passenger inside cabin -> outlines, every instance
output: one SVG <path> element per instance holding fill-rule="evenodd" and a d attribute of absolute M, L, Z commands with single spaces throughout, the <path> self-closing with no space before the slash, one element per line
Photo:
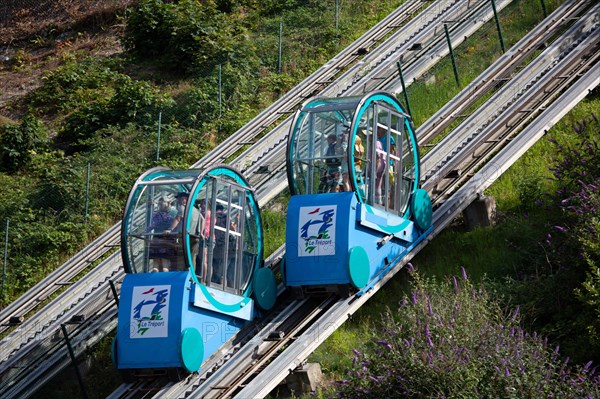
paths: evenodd
<path fill-rule="evenodd" d="M 337 138 L 334 132 L 327 136 L 328 147 L 325 154 L 326 174 L 321 179 L 321 183 L 319 188 L 319 192 L 339 192 L 340 187 L 343 183 L 341 172 L 341 165 L 339 157 L 338 159 Z"/>
<path fill-rule="evenodd" d="M 349 167 L 348 163 L 347 152 L 349 136 L 349 130 L 347 130 L 340 136 L 340 144 L 338 147 L 338 155 L 340 156 L 342 179 L 342 183 L 339 187 L 338 191 L 351 191 L 349 180 Z"/>
<path fill-rule="evenodd" d="M 383 187 L 383 177 L 385 170 L 385 159 L 381 142 L 378 140 L 376 140 L 375 156 L 376 164 L 376 175 L 375 196 L 374 200 L 376 204 L 383 204 L 382 185 Z"/>
<path fill-rule="evenodd" d="M 226 227 L 227 214 L 226 213 L 223 204 L 216 204 L 215 225 L 215 238 L 214 240 L 215 244 L 213 254 L 212 271 L 211 282 L 217 284 L 221 284 L 222 280 L 225 258 L 226 257 L 225 250 L 226 231 L 224 231 Z"/>
<path fill-rule="evenodd" d="M 174 255 L 174 249 L 171 240 L 165 235 L 173 221 L 171 202 L 167 196 L 163 196 L 158 199 L 157 210 L 153 213 L 150 224 L 145 230 L 146 233 L 151 233 L 149 249 L 149 257 L 151 261 L 151 271 L 154 272 L 170 271 L 171 259 Z"/>
<path fill-rule="evenodd" d="M 210 245 L 214 250 L 214 240 L 210 240 L 210 220 L 211 216 L 210 203 L 205 199 L 199 200 L 199 234 L 200 238 L 196 258 L 196 264 L 201 265 L 202 269 L 201 274 L 203 283 L 206 284 L 206 279 L 208 267 L 208 254 Z"/>
<path fill-rule="evenodd" d="M 385 171 L 385 159 L 389 159 L 388 171 L 389 179 L 388 177 L 389 191 L 392 196 L 390 199 L 390 204 L 393 204 L 393 190 L 395 178 L 394 160 L 389 155 L 396 155 L 396 142 L 393 134 L 389 133 L 389 149 L 388 146 L 388 128 L 381 126 L 377 126 L 377 148 L 382 150 L 383 166 L 382 170 L 379 170 L 379 163 L 377 168 L 378 172 L 377 176 L 378 178 L 376 192 L 382 193 L 383 189 L 383 174 Z M 379 194 L 376 202 L 383 205 L 384 201 L 383 195 Z"/>
<path fill-rule="evenodd" d="M 181 192 L 176 195 L 176 210 L 177 212 L 167 232 L 181 232 L 182 230 L 183 219 L 187 205 L 188 197 L 188 193 L 184 192 Z"/>
<path fill-rule="evenodd" d="M 230 217 L 230 226 L 228 234 L 228 238 L 229 242 L 228 244 L 227 259 L 227 287 L 234 288 L 235 278 L 236 261 L 238 253 L 241 248 L 241 239 L 239 235 L 234 234 L 234 232 L 238 232 L 239 220 L 240 215 L 238 212 L 237 215 Z"/>
<path fill-rule="evenodd" d="M 362 165 L 365 153 L 365 150 L 360 136 L 356 135 L 354 145 L 354 168 L 356 179 L 358 186 L 358 193 L 362 198 L 365 195 L 364 190 L 364 178 L 363 174 Z"/>

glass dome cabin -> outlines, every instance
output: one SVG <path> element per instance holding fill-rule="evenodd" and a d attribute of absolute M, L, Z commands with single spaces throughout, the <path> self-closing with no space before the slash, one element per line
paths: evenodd
<path fill-rule="evenodd" d="M 137 179 L 131 191 L 125 209 L 121 231 L 122 256 L 126 275 L 121 286 L 118 314 L 117 334 L 112 346 L 113 360 L 117 368 L 127 375 L 153 375 L 156 370 L 177 371 L 172 374 L 177 378 L 181 377 L 180 371 L 197 372 L 205 360 L 218 350 L 244 326 L 258 314 L 258 309 L 268 310 L 275 304 L 277 291 L 274 277 L 270 268 L 262 267 L 263 251 L 263 235 L 259 209 L 250 186 L 238 172 L 228 166 L 216 165 L 205 169 L 173 170 L 161 167 L 150 169 Z"/>
<path fill-rule="evenodd" d="M 194 282 L 243 296 L 249 288 L 254 271 L 259 268 L 263 253 L 262 228 L 258 206 L 249 185 L 241 175 L 228 166 L 219 166 L 201 170 L 172 170 L 161 167 L 151 169 L 138 178 L 132 189 L 126 206 L 122 223 L 122 255 L 126 273 L 148 273 L 162 271 L 190 271 Z"/>
<path fill-rule="evenodd" d="M 288 181 L 292 195 L 352 191 L 356 193 L 359 201 L 401 216 L 409 213 L 409 197 L 417 187 L 419 180 L 419 160 L 417 143 L 411 120 L 395 97 L 385 92 L 373 92 L 362 96 L 331 98 L 315 98 L 306 102 L 296 113 L 288 139 L 287 158 Z"/>
<path fill-rule="evenodd" d="M 287 160 L 288 182 L 292 196 L 288 205 L 286 224 L 286 254 L 283 272 L 286 284 L 296 292 L 310 293 L 337 292 L 343 294 L 356 290 L 363 292 L 378 281 L 426 236 L 432 220 L 431 201 L 427 192 L 419 188 L 419 157 L 414 129 L 410 119 L 394 96 L 384 92 L 373 92 L 358 97 L 314 98 L 304 103 L 296 113 L 288 135 Z"/>

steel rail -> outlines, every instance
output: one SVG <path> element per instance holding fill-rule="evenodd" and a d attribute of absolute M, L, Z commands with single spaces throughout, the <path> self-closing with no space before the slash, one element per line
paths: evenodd
<path fill-rule="evenodd" d="M 485 155 L 485 151 L 479 150 L 480 154 L 475 154 L 475 147 L 486 144 L 486 140 L 473 140 L 477 135 L 484 135 L 488 141 L 503 139 L 503 135 L 499 132 L 513 129 L 514 125 L 526 121 L 533 111 L 537 110 L 570 81 L 564 77 L 578 72 L 577 63 L 589 65 L 595 63 L 599 37 L 598 33 L 599 27 L 600 5 L 596 5 L 588 14 L 583 17 L 563 35 L 499 91 L 472 115 L 463 122 L 461 126 L 440 142 L 439 146 L 425 156 L 422 163 L 428 171 L 425 176 L 428 182 L 427 189 L 434 191 L 442 190 L 435 186 L 444 185 L 449 176 L 459 176 L 466 162 L 472 162 L 477 157 Z M 445 161 L 449 158 L 456 159 L 457 155 L 461 157 L 461 163 L 450 166 Z M 543 88 L 535 87 L 544 84 Z"/>
<path fill-rule="evenodd" d="M 120 256 L 116 253 L 102 263 L 102 267 L 93 269 L 86 278 L 78 281 L 52 301 L 52 307 L 59 309 L 59 311 L 36 312 L 32 317 L 28 319 L 1 341 L 0 352 L 0 382 L 5 379 L 4 373 L 9 368 L 14 366 L 14 362 L 27 355 L 30 350 L 46 338 L 50 333 L 43 328 L 51 323 L 64 322 L 64 317 L 71 318 L 74 310 L 78 310 L 77 303 L 82 301 L 73 302 L 73 297 L 84 298 L 104 284 L 106 280 L 117 275 L 122 267 Z"/>
<path fill-rule="evenodd" d="M 255 146 L 238 157 L 232 163 L 245 172 L 254 186 L 258 186 L 265 204 L 287 187 L 285 168 L 286 137 L 292 118 L 290 117 L 279 125 L 267 136 L 262 138 Z M 481 27 L 492 16 L 486 6 L 488 2 L 477 2 L 475 7 L 471 2 L 465 2 L 466 7 L 453 9 L 448 7 L 439 7 L 449 12 L 449 14 L 440 13 L 430 7 L 425 12 L 436 18 L 424 18 L 427 24 L 417 29 L 418 35 L 412 35 L 412 40 L 406 40 L 402 38 L 394 38 L 395 41 L 400 41 L 401 45 L 390 45 L 386 48 L 392 48 L 399 52 L 406 51 L 416 44 L 436 37 L 439 27 L 443 22 L 451 17 L 457 18 L 459 22 L 456 25 L 457 29 L 464 25 L 468 25 L 464 33 L 472 33 L 477 28 Z M 347 95 L 358 95 L 363 91 L 365 82 L 372 81 L 378 82 L 378 79 L 370 79 L 370 75 L 358 80 L 351 78 L 357 73 L 350 70 L 322 92 L 322 95 L 334 97 L 339 95 L 339 87 L 346 87 Z M 414 76 L 420 76 L 442 58 L 430 52 L 418 53 L 407 52 L 411 56 L 406 58 L 412 61 L 407 68 L 407 74 Z M 377 64 L 383 69 L 388 64 L 395 64 L 395 58 L 386 53 L 387 64 Z M 499 2 L 499 8 L 504 8 L 510 1 Z M 433 46 L 434 51 L 447 51 L 447 49 Z M 350 90 L 347 85 L 354 80 L 354 85 Z M 378 70 L 372 70 L 371 74 L 377 74 Z M 420 58 L 425 58 L 425 62 L 419 62 Z M 465 15 L 456 13 L 461 10 Z M 423 45 L 427 50 L 431 46 Z M 360 65 L 353 68 L 362 68 Z M 260 163 L 254 161 L 258 159 Z"/>
<path fill-rule="evenodd" d="M 0 333 L 12 326 L 9 322 L 12 317 L 23 318 L 33 309 L 39 304 L 47 299 L 64 285 L 71 283 L 74 278 L 98 259 L 111 250 L 119 235 L 120 225 L 115 225 L 97 238 L 60 267 L 54 270 L 38 283 L 31 288 L 24 294 L 11 303 L 0 312 Z"/>
<path fill-rule="evenodd" d="M 426 31 L 420 32 L 410 43 L 410 47 L 403 44 L 396 47 L 388 56 L 392 58 L 392 62 L 381 63 L 375 67 L 368 77 L 358 82 L 363 92 L 367 92 L 389 86 L 393 83 L 400 84 L 396 61 L 402 61 L 404 71 L 410 67 L 414 70 L 406 74 L 405 81 L 413 82 L 449 53 L 443 26 L 451 23 L 450 31 L 453 38 L 452 43 L 453 47 L 457 47 L 484 24 L 493 18 L 493 11 L 490 1 L 467 1 L 454 6 L 445 14 L 443 19 L 437 21 Z M 496 0 L 496 8 L 499 12 L 512 2 L 512 0 Z"/>
<path fill-rule="evenodd" d="M 224 162 L 229 158 L 249 144 L 267 128 L 278 121 L 282 115 L 293 112 L 294 107 L 320 90 L 330 82 L 341 71 L 351 65 L 360 57 L 369 54 L 367 50 L 391 32 L 399 29 L 405 21 L 422 7 L 422 1 L 413 0 L 405 3 L 369 30 L 358 39 L 272 104 L 232 135 L 224 140 L 215 151 L 212 151 L 192 166 L 195 167 L 202 167 L 216 163 Z"/>
<path fill-rule="evenodd" d="M 509 80 L 512 73 L 521 64 L 535 51 L 546 42 L 550 40 L 561 29 L 582 13 L 593 2 L 584 0 L 569 0 L 564 3 L 512 47 L 505 52 L 495 63 L 474 80 L 454 98 L 439 110 L 422 125 L 417 128 L 417 135 L 420 146 L 428 143 L 435 137 L 439 136 L 449 125 L 459 118 L 463 118 L 468 108 L 474 104 L 476 100 L 490 91 L 499 87 Z M 394 86 L 387 89 L 398 93 L 400 88 Z"/>
<path fill-rule="evenodd" d="M 459 160 L 455 162 L 456 170 L 475 170 L 481 165 L 494 153 L 497 142 L 512 140 L 513 133 L 530 121 L 538 111 L 543 109 L 575 79 L 597 64 L 600 54 L 600 34 L 595 37 L 591 37 L 582 45 L 587 47 L 577 59 L 566 61 L 562 68 L 557 68 L 557 73 L 541 82 L 531 95 L 512 105 L 507 110 L 507 116 L 494 121 L 482 134 L 483 138 L 478 140 L 479 144 L 468 145 L 455 157 Z M 462 173 L 455 173 L 451 178 L 445 177 L 441 182 L 433 182 L 432 188 L 447 197 L 453 188 L 470 177 Z M 450 180 L 455 180 L 455 184 L 450 184 Z"/>
<path fill-rule="evenodd" d="M 334 97 L 357 86 L 350 95 L 359 94 L 362 90 L 362 85 L 356 83 L 366 76 L 370 76 L 372 69 L 386 61 L 390 62 L 394 50 L 411 48 L 417 41 L 425 41 L 435 36 L 436 27 L 445 19 L 473 9 L 467 6 L 468 2 L 464 0 L 445 1 L 441 2 L 436 2 L 426 9 L 416 18 L 406 23 L 402 30 L 394 34 L 375 50 L 367 55 L 364 60 L 354 65 L 321 91 L 320 95 Z M 233 164 L 251 176 L 258 172 L 259 168 L 265 166 L 265 161 L 261 162 L 265 156 L 269 156 L 276 148 L 278 153 L 284 145 L 292 117 L 288 117 L 281 123 L 268 135 L 262 138 L 251 148 L 247 150 L 234 160 Z M 465 5 L 461 7 L 452 7 L 459 3 Z"/>

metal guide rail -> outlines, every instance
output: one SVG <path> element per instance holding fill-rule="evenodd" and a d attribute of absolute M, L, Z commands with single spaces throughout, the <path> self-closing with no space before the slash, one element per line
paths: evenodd
<path fill-rule="evenodd" d="M 423 124 L 417 128 L 418 136 L 420 145 L 430 142 L 433 137 L 437 137 L 452 123 L 460 118 L 464 118 L 468 108 L 474 104 L 477 99 L 494 89 L 500 87 L 510 80 L 511 74 L 535 51 L 542 47 L 547 42 L 551 42 L 555 35 L 570 24 L 592 4 L 592 0 L 569 0 L 564 3 L 531 31 L 503 54 L 495 63 L 472 82 L 453 99 L 439 110 Z M 387 90 L 396 92 L 401 90 L 398 83 L 386 87 Z"/>
<path fill-rule="evenodd" d="M 96 269 L 90 273 L 87 278 L 78 281 L 66 292 L 58 296 L 53 302 L 65 309 L 70 306 L 69 311 L 64 313 L 38 312 L 25 322 L 19 326 L 9 335 L 3 339 L 0 348 L 0 358 L 4 360 L 0 364 L 0 381 L 12 379 L 9 370 L 18 367 L 24 367 L 22 362 L 31 362 L 31 352 L 51 334 L 43 328 L 50 323 L 60 324 L 70 322 L 74 315 L 79 315 L 83 317 L 90 314 L 85 305 L 80 303 L 71 303 L 71 296 L 76 295 L 80 297 L 86 297 L 93 294 L 101 287 L 106 287 L 106 280 L 118 274 L 121 267 L 120 257 L 115 254 L 103 263 L 105 267 L 101 269 Z"/>
<path fill-rule="evenodd" d="M 390 68 L 396 68 L 396 60 L 402 56 L 408 63 L 420 59 L 428 59 L 415 70 L 409 65 L 411 74 L 418 77 L 438 62 L 447 52 L 447 48 L 428 44 L 437 43 L 443 36 L 442 24 L 448 20 L 456 20 L 455 28 L 463 27 L 471 33 L 483 25 L 491 16 L 489 12 L 489 1 L 474 1 L 455 0 L 434 3 L 416 18 L 407 23 L 402 30 L 393 35 L 377 49 L 365 57 L 363 61 L 355 65 L 321 91 L 321 95 L 332 97 L 342 95 L 357 95 L 365 92 L 367 85 L 371 88 L 384 88 L 384 81 L 381 76 L 382 70 L 386 71 Z M 259 186 L 263 183 L 271 184 L 277 182 L 276 188 L 281 188 L 281 181 L 278 173 L 284 163 L 286 137 L 291 121 L 290 116 L 272 130 L 267 136 L 261 138 L 258 142 L 235 159 L 232 163 L 251 177 L 251 183 L 255 186 Z M 512 1 L 505 0 L 498 3 L 498 8 L 502 9 Z M 414 51 L 410 49 L 421 46 L 422 51 Z"/>
<path fill-rule="evenodd" d="M 402 56 L 407 64 L 405 75 L 412 77 L 408 84 L 412 83 L 416 77 L 420 76 L 436 64 L 449 51 L 446 45 L 440 45 L 441 29 L 443 22 L 449 20 L 451 15 L 457 16 L 455 10 L 436 3 L 434 7 L 428 8 L 425 13 L 436 16 L 435 20 L 426 19 L 428 23 L 418 30 L 418 35 L 412 35 L 411 40 L 397 39 L 403 45 L 390 47 L 395 49 L 394 57 L 388 55 L 385 63 L 381 63 L 377 69 L 369 70 L 369 74 L 354 82 L 354 86 L 348 88 L 347 95 L 361 94 L 366 86 L 374 83 L 381 84 L 378 88 L 389 89 L 383 84 L 396 75 L 386 75 L 389 68 L 396 68 L 395 60 Z M 289 129 L 291 121 L 291 116 L 271 131 L 269 135 L 262 138 L 251 148 L 232 162 L 248 174 L 253 185 L 258 187 L 257 192 L 261 192 L 262 203 L 266 203 L 273 199 L 278 193 L 286 189 L 287 185 L 284 168 L 285 160 L 286 133 Z M 489 2 L 465 2 L 470 6 L 460 9 L 465 13 L 457 17 L 457 21 L 453 27 L 460 37 L 459 41 L 463 40 L 478 29 L 493 16 L 489 8 Z M 358 73 L 353 70 L 363 71 L 363 65 L 359 64 L 342 76 L 323 91 L 323 95 L 335 97 L 339 94 L 339 88 L 351 82 Z M 498 9 L 503 8 L 512 1 L 499 2 Z M 422 51 L 411 51 L 417 44 L 422 47 Z M 447 13 L 439 14 L 438 9 L 444 9 Z M 255 159 L 259 159 L 260 163 L 253 163 Z M 381 74 L 388 77 L 382 79 Z M 430 39 L 434 44 L 428 44 Z"/>
<path fill-rule="evenodd" d="M 15 322 L 19 322 L 34 308 L 40 303 L 44 301 L 59 289 L 63 285 L 68 283 L 91 264 L 102 258 L 105 254 L 113 249 L 112 246 L 116 244 L 119 236 L 119 226 L 115 225 L 96 239 L 63 265 L 56 269 L 35 285 L 23 295 L 4 308 L 0 313 L 0 334 L 16 323 L 11 323 L 11 318 L 15 318 Z"/>
<path fill-rule="evenodd" d="M 406 22 L 423 8 L 423 1 L 413 0 L 408 1 L 398 8 L 368 31 L 353 43 L 275 102 L 231 136 L 223 141 L 220 146 L 197 162 L 193 167 L 198 167 L 224 161 L 256 140 L 266 128 L 276 123 L 282 116 L 293 112 L 296 106 L 306 99 L 321 91 L 325 87 L 329 86 L 340 72 L 356 62 L 360 58 L 370 57 L 380 53 L 379 46 L 373 48 L 390 33 L 406 27 Z"/>
<path fill-rule="evenodd" d="M 449 51 L 444 31 L 444 26 L 449 25 L 449 31 L 453 38 L 452 43 L 453 47 L 458 46 L 485 23 L 493 18 L 493 10 L 490 1 L 457 1 L 452 4 L 436 4 L 436 9 L 440 17 L 436 18 L 424 29 L 417 31 L 406 42 L 399 42 L 386 56 L 386 61 L 391 58 L 392 62 L 380 62 L 374 65 L 368 76 L 343 89 L 339 94 L 344 94 L 348 91 L 356 92 L 357 87 L 367 92 L 399 82 L 398 76 L 397 61 L 401 62 L 403 69 L 411 68 L 415 71 L 420 71 L 420 74 L 408 73 L 404 81 L 413 81 L 447 55 Z M 496 0 L 496 11 L 502 11 L 513 0 Z"/>
<path fill-rule="evenodd" d="M 496 142 L 510 139 L 511 135 L 527 122 L 575 79 L 597 63 L 599 57 L 600 35 L 598 35 L 600 10 L 600 5 L 596 5 L 592 10 L 558 40 L 550 46 L 533 62 L 490 99 L 449 136 L 444 139 L 437 148 L 425 157 L 423 164 L 428 166 L 427 182 L 426 188 L 436 193 L 446 192 L 452 181 L 459 181 L 466 178 L 462 170 L 469 170 L 484 161 L 494 148 Z M 455 160 L 452 166 L 445 164 L 447 158 Z"/>
<path fill-rule="evenodd" d="M 101 336 L 91 342 L 83 341 L 90 346 L 111 330 L 103 330 L 105 323 L 100 321 L 98 329 L 88 330 L 89 326 L 101 319 L 114 307 L 114 300 L 109 290 L 106 280 L 120 273 L 121 266 L 120 259 L 114 256 L 113 262 L 105 262 L 107 266 L 112 267 L 112 273 L 93 276 L 79 281 L 71 288 L 85 300 L 80 301 L 69 308 L 65 303 L 69 304 L 70 298 L 64 293 L 55 300 L 64 307 L 69 309 L 58 315 L 50 315 L 43 312 L 37 312 L 30 322 L 18 328 L 27 328 L 24 341 L 19 339 L 18 330 L 12 334 L 16 338 L 3 341 L 2 346 L 2 352 L 7 354 L 0 366 L 0 397 L 14 397 L 10 392 L 15 392 L 15 396 L 20 396 L 19 389 L 29 389 L 34 385 L 31 381 L 41 382 L 40 378 L 54 375 L 61 369 L 46 371 L 47 365 L 55 364 L 53 359 L 64 359 L 67 365 L 69 360 L 66 356 L 66 351 L 64 338 L 61 332 L 60 326 L 65 325 L 75 347 L 80 343 L 82 336 L 93 336 L 101 332 Z M 48 329 L 44 327 L 49 324 L 57 327 L 54 329 Z M 80 349 L 86 349 L 84 344 Z"/>

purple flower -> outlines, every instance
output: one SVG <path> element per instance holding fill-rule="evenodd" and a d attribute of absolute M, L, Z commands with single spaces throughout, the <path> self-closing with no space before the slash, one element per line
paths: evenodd
<path fill-rule="evenodd" d="M 563 233 L 566 233 L 567 231 L 564 227 L 556 225 L 552 227 L 554 228 L 554 229 Z"/>
<path fill-rule="evenodd" d="M 431 339 L 431 335 L 428 324 L 427 326 L 426 324 L 425 329 L 425 336 L 427 340 L 428 346 L 432 348 L 434 347 L 434 345 Z"/>
<path fill-rule="evenodd" d="M 427 297 L 427 301 L 428 313 L 429 316 L 433 316 L 434 313 L 433 312 L 431 302 L 429 297 Z"/>
<path fill-rule="evenodd" d="M 380 340 L 376 343 L 384 347 L 389 350 L 393 349 L 392 348 L 392 346 L 388 341 L 384 340 Z"/>
<path fill-rule="evenodd" d="M 462 276 L 465 281 L 468 280 L 466 271 L 464 267 L 465 266 L 461 266 L 461 270 Z"/>
<path fill-rule="evenodd" d="M 411 293 L 411 302 L 414 306 L 417 302 L 417 295 L 415 291 L 413 290 Z"/>

